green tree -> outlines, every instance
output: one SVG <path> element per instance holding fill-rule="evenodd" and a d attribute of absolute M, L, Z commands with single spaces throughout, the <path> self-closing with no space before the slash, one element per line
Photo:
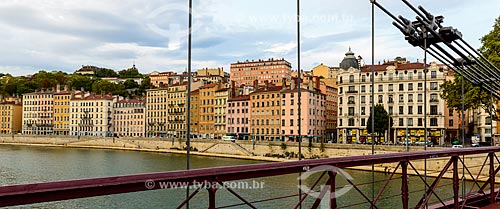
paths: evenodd
<path fill-rule="evenodd" d="M 493 26 L 493 30 L 481 38 L 482 46 L 480 49 L 480 51 L 485 57 L 487 59 L 491 62 L 497 67 L 500 68 L 500 17 L 498 17 L 495 22 Z"/>
<path fill-rule="evenodd" d="M 455 74 L 454 80 L 448 80 L 441 84 L 440 87 L 442 91 L 440 95 L 446 102 L 449 108 L 452 108 L 456 111 L 460 112 L 462 109 L 462 99 L 464 99 L 464 109 L 467 110 L 472 109 L 476 109 L 480 107 L 486 107 L 492 105 L 492 101 L 490 95 L 486 92 L 482 90 L 479 86 L 473 86 L 470 82 L 466 80 L 461 76 Z M 462 97 L 462 78 L 464 81 L 464 94 Z"/>
<path fill-rule="evenodd" d="M 379 104 L 375 107 L 375 133 L 378 133 L 379 136 L 382 136 L 387 129 L 388 131 L 388 123 L 391 128 L 393 126 L 393 122 L 391 117 L 389 123 L 389 115 L 386 110 L 385 110 L 383 105 Z M 367 126 L 366 127 L 369 133 L 373 132 L 372 131 L 372 114 L 370 111 L 370 116 L 367 122 Z"/>
<path fill-rule="evenodd" d="M 108 81 L 102 80 L 98 80 L 92 84 L 92 92 L 99 94 L 102 93 L 106 94 L 108 93 L 112 93 L 117 90 L 116 88 L 116 84 L 113 83 Z"/>
<path fill-rule="evenodd" d="M 125 69 L 118 72 L 120 78 L 141 78 L 143 77 L 142 74 L 140 74 L 137 68 L 133 67 L 134 68 Z"/>
<path fill-rule="evenodd" d="M 93 79 L 83 75 L 77 74 L 67 75 L 67 79 L 66 83 L 69 87 L 71 89 L 81 90 L 81 88 L 84 88 L 85 91 L 92 91 L 92 86 L 94 81 Z"/>
<path fill-rule="evenodd" d="M 122 84 L 124 85 L 124 89 L 134 89 L 139 87 L 139 84 L 133 80 L 132 79 L 128 79 Z"/>
<path fill-rule="evenodd" d="M 99 69 L 96 75 L 96 76 L 100 78 L 105 77 L 118 77 L 118 75 L 114 70 L 105 68 L 100 68 L 102 69 Z"/>

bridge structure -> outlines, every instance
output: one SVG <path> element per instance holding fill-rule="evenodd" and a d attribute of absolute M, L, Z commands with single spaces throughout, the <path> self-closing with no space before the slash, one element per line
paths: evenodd
<path fill-rule="evenodd" d="M 496 177 L 500 170 L 500 160 L 497 155 L 500 151 L 500 147 L 484 147 L 480 148 L 448 149 L 429 151 L 406 152 L 361 156 L 306 160 L 275 163 L 266 163 L 237 166 L 188 170 L 98 178 L 29 184 L 6 186 L 0 187 L 0 206 L 4 207 L 99 196 L 163 189 L 171 190 L 179 193 L 171 185 L 193 185 L 197 182 L 215 186 L 193 188 L 191 193 L 184 199 L 174 203 L 170 202 L 168 208 L 184 208 L 197 195 L 204 192 L 208 193 L 205 203 L 207 208 L 211 209 L 220 208 L 259 208 L 258 204 L 266 202 L 272 205 L 273 201 L 285 199 L 295 202 L 293 208 L 324 208 L 326 202 L 329 208 L 386 208 L 380 200 L 388 200 L 399 203 L 400 208 L 432 208 L 436 209 L 453 208 L 478 208 L 487 207 L 497 203 L 499 192 L 496 183 Z M 312 169 L 318 171 L 314 183 L 310 182 L 307 189 L 298 190 L 292 194 L 282 194 L 264 199 L 255 199 L 251 196 L 245 196 L 232 189 L 223 186 L 225 182 L 230 182 L 293 174 L 298 174 Z M 343 197 L 340 192 L 346 185 L 339 185 L 338 181 L 342 176 L 342 170 L 362 166 L 378 165 L 384 163 L 394 163 L 396 167 L 378 182 L 355 182 L 351 179 L 345 178 L 348 186 L 362 197 L 359 201 L 346 204 L 341 204 Z M 431 163 L 438 160 L 446 162 L 441 170 L 435 173 L 434 178 L 424 178 L 423 172 L 417 168 L 416 163 L 425 159 Z M 226 190 L 241 202 L 230 205 L 220 205 L 216 193 L 221 190 Z M 421 185 L 426 185 L 426 190 L 410 191 L 409 178 L 419 179 Z M 485 159 L 481 165 L 470 165 L 465 161 L 472 156 L 480 156 Z M 372 191 L 375 195 L 371 196 L 369 191 L 364 190 L 360 187 L 376 183 L 380 183 L 376 191 Z M 451 199 L 438 192 L 438 188 L 452 191 L 453 195 Z M 390 184 L 400 185 L 400 192 L 386 191 Z M 450 178 L 452 183 L 442 183 L 445 177 Z M 470 186 L 464 187 L 461 181 L 468 181 Z M 305 199 L 309 199 L 309 204 L 304 204 Z M 479 172 L 473 172 L 473 166 Z M 158 184 L 158 182 L 169 183 L 171 184 Z M 290 182 L 291 185 L 299 182 Z"/>

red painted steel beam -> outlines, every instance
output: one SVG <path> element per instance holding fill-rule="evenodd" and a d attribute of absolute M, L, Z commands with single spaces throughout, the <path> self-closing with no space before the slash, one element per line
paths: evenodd
<path fill-rule="evenodd" d="M 449 157 L 455 155 L 463 155 L 486 154 L 490 152 L 500 152 L 500 147 L 486 147 L 484 148 L 452 149 L 429 151 L 422 151 L 406 153 L 392 153 L 376 155 L 307 160 L 290 162 L 257 164 L 227 167 L 201 169 L 197 169 L 186 171 L 177 171 L 121 176 L 76 180 L 42 183 L 19 185 L 0 187 L 0 206 L 9 206 L 88 197 L 134 192 L 158 189 L 162 189 L 158 183 L 151 189 L 146 188 L 145 183 L 148 179 L 157 182 L 192 182 L 196 179 L 196 182 L 219 182 L 282 175 L 301 172 L 304 167 L 313 167 L 321 165 L 332 165 L 341 168 L 386 163 L 433 158 L 440 158 Z"/>

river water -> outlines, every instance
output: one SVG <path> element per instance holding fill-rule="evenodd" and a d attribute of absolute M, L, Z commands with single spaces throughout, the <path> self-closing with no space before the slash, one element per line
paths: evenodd
<path fill-rule="evenodd" d="M 0 186 L 74 179 L 169 171 L 180 170 L 184 169 L 186 164 L 185 155 L 110 150 L 39 147 L 0 145 Z M 114 195 L 21 206 L 19 208 L 133 208 L 175 208 L 184 198 L 186 194 L 185 189 L 167 189 L 160 190 Z M 233 188 L 242 196 L 251 201 L 296 194 L 298 190 L 298 174 L 246 180 L 251 188 Z M 267 162 L 246 160 L 193 156 L 191 160 L 192 168 L 202 168 L 261 163 Z M 290 198 L 254 204 L 259 208 L 292 208 L 299 198 L 295 196 Z M 338 205 L 343 206 L 362 202 L 364 198 L 352 188 L 345 194 L 338 198 Z M 241 203 L 241 202 L 224 189 L 217 191 L 217 207 Z M 371 182 L 372 176 L 370 172 L 346 170 L 356 184 Z M 208 195 L 206 191 L 202 191 L 191 201 L 190 208 L 207 208 Z M 401 180 L 397 174 L 396 179 L 391 182 L 382 196 L 387 197 L 401 193 Z M 396 197 L 381 200 L 376 204 L 380 208 L 401 208 L 400 197 Z M 423 183 L 416 177 L 410 177 L 410 191 L 423 190 Z M 437 190 L 442 199 L 447 200 L 451 198 L 451 185 Z M 358 187 L 371 197 L 372 184 L 366 184 Z M 415 204 L 422 195 L 415 193 L 410 196 L 410 203 Z M 337 188 L 342 187 L 348 183 L 342 178 L 337 176 Z M 304 185 L 312 185 L 316 178 L 311 177 L 303 180 Z M 387 179 L 386 175 L 377 173 L 375 177 L 376 181 Z M 310 207 L 313 201 L 311 197 L 304 202 L 304 208 Z M 384 182 L 375 183 L 376 192 L 382 186 Z M 367 204 L 350 207 L 351 208 L 368 208 Z M 450 180 L 442 180 L 440 185 L 450 184 Z M 234 208 L 249 208 L 245 206 L 235 206 Z M 238 181 L 231 185 L 238 185 Z"/>

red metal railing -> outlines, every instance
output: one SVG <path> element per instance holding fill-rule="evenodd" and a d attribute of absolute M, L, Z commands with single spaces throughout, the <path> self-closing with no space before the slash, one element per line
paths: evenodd
<path fill-rule="evenodd" d="M 397 167 L 389 176 L 373 200 L 360 190 L 359 186 L 348 180 L 355 190 L 363 196 L 365 204 L 369 204 L 371 208 L 378 208 L 377 203 L 386 187 L 394 177 L 397 171 L 401 174 L 401 193 L 391 196 L 400 196 L 403 208 L 409 208 L 408 170 L 411 168 L 428 188 L 424 195 L 414 208 L 420 208 L 428 204 L 431 197 L 436 197 L 440 203 L 432 208 L 464 208 L 471 205 L 478 206 L 495 202 L 498 194 L 495 189 L 495 175 L 499 172 L 500 162 L 495 153 L 500 151 L 500 147 L 487 147 L 485 148 L 455 149 L 372 155 L 298 161 L 290 162 L 247 165 L 228 167 L 202 169 L 133 175 L 54 182 L 8 186 L 0 187 L 0 206 L 10 206 L 72 199 L 151 190 L 162 189 L 159 184 L 149 187 L 145 186 L 145 181 L 152 180 L 158 182 L 172 182 L 172 186 L 179 183 L 210 182 L 216 184 L 229 181 L 283 175 L 303 172 L 305 168 L 328 165 L 340 168 L 347 168 L 384 163 L 398 163 Z M 412 161 L 438 158 L 449 158 L 448 162 L 430 185 L 424 179 L 412 163 Z M 488 154 L 481 168 L 489 167 L 489 177 L 482 186 L 478 180 L 479 176 L 474 176 L 464 163 L 462 156 L 468 156 L 478 154 Z M 338 208 L 337 201 L 335 197 L 335 181 L 337 173 L 330 171 L 325 171 L 314 184 L 313 188 L 318 184 L 320 179 L 326 176 L 327 180 L 324 187 L 311 208 L 317 208 L 324 195 L 330 194 L 330 208 Z M 454 197 L 452 201 L 443 201 L 435 191 L 444 175 L 450 169 L 453 174 L 453 182 L 452 186 Z M 459 199 L 459 164 L 463 165 L 469 175 L 474 187 L 478 187 L 478 192 L 472 192 L 472 187 L 466 199 Z M 277 198 L 272 198 L 265 200 L 248 201 L 230 188 L 226 188 L 229 192 L 242 201 L 241 205 L 246 205 L 252 208 L 257 208 L 253 205 L 257 202 L 268 201 Z M 217 188 L 209 188 L 208 208 L 215 208 Z M 200 192 L 200 187 L 179 204 L 178 208 L 182 207 L 193 197 Z M 303 191 L 297 206 L 308 196 L 311 191 Z M 280 197 L 290 197 L 300 194 Z"/>

